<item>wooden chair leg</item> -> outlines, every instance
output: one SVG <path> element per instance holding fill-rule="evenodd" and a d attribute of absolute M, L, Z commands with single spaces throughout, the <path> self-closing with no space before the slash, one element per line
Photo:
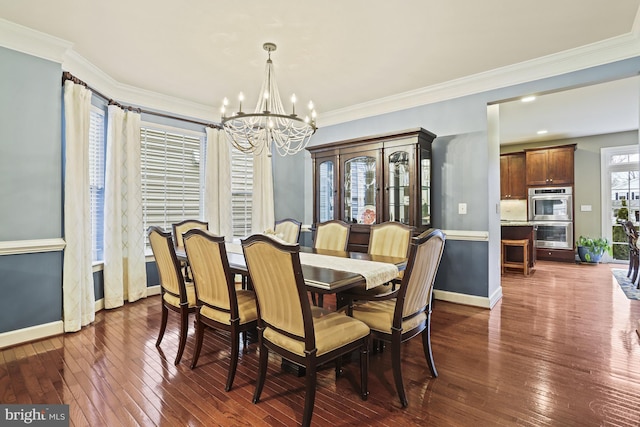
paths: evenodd
<path fill-rule="evenodd" d="M 178 351 L 176 358 L 173 365 L 178 365 L 180 361 L 183 354 L 186 343 L 187 336 L 188 332 L 188 318 L 189 312 L 187 306 L 182 306 L 180 312 L 181 321 L 180 328 L 180 335 Z"/>
<path fill-rule="evenodd" d="M 408 407 L 408 402 L 403 383 L 401 369 L 401 339 L 399 335 L 393 337 L 392 340 L 391 348 L 392 367 L 394 379 L 398 395 L 401 403 L 403 407 Z"/>
<path fill-rule="evenodd" d="M 159 333 L 156 343 L 156 347 L 159 347 L 164 335 L 166 328 L 168 315 L 168 311 L 167 307 L 162 304 L 161 314 L 162 312 L 161 323 Z"/>
<path fill-rule="evenodd" d="M 199 319 L 199 314 L 197 314 L 196 319 L 196 343 L 193 357 L 192 358 L 191 369 L 195 368 L 200 355 L 202 346 L 205 326 Z"/>
<path fill-rule="evenodd" d="M 361 384 L 361 399 L 367 401 L 369 393 L 368 390 L 368 381 L 369 359 L 369 336 L 364 338 L 363 346 L 360 352 L 360 362 Z"/>
<path fill-rule="evenodd" d="M 302 426 L 310 426 L 314 408 L 317 376 L 316 369 L 315 356 L 307 356 L 305 386 L 305 400 L 302 423 Z"/>
<path fill-rule="evenodd" d="M 240 333 L 234 328 L 232 328 L 231 335 L 231 353 L 230 362 L 227 380 L 225 391 L 230 391 L 233 383 L 237 367 L 238 360 L 239 354 L 239 339 Z"/>
<path fill-rule="evenodd" d="M 432 351 L 430 335 L 430 322 L 428 319 L 428 324 L 426 329 L 422 333 L 423 350 L 425 355 L 425 357 L 433 377 L 437 378 L 438 375 L 433 358 Z"/>
<path fill-rule="evenodd" d="M 259 342 L 260 342 L 259 349 L 260 353 L 259 358 L 258 372 L 258 376 L 256 384 L 256 389 L 254 393 L 253 400 L 253 404 L 258 403 L 264 384 L 266 375 L 268 358 L 268 350 L 265 345 L 262 344 L 262 332 L 258 332 L 260 333 Z"/>

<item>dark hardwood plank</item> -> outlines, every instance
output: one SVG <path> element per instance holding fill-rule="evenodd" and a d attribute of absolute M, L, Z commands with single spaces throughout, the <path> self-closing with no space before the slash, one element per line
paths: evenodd
<path fill-rule="evenodd" d="M 611 275 L 610 268 L 627 268 L 621 265 L 588 266 L 540 261 L 529 278 L 515 272 L 502 275 L 503 299 L 491 310 L 435 301 L 432 326 L 433 353 L 440 376 L 432 379 L 422 352 L 421 340 L 415 339 L 403 345 L 403 376 L 410 406 L 403 410 L 395 393 L 389 350 L 370 354 L 369 399 L 363 402 L 359 395 L 359 367 L 356 357 L 344 363 L 344 374 L 336 380 L 332 365 L 318 371 L 318 384 L 313 421 L 314 426 L 377 425 L 479 426 L 640 425 L 640 340 L 635 331 L 640 314 L 640 301 L 628 301 Z M 152 297 L 120 308 L 98 312 L 94 323 L 82 331 L 0 350 L 0 402 L 5 403 L 69 403 L 72 426 L 153 425 L 294 426 L 300 424 L 304 398 L 304 380 L 282 371 L 279 356 L 270 355 L 267 380 L 259 404 L 252 404 L 258 360 L 256 343 L 250 344 L 248 353 L 241 351 L 233 390 L 224 392 L 230 351 L 228 333 L 208 329 L 198 366 L 193 371 L 189 368 L 195 340 L 192 322 L 183 361 L 177 366 L 172 365 L 178 342 L 178 321 L 171 315 L 161 349 L 155 347 L 160 315 L 159 297 Z M 335 297 L 325 294 L 324 307 L 335 309 Z"/>

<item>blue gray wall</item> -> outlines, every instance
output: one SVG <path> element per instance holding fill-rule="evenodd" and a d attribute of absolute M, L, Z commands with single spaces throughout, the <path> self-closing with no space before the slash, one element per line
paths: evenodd
<path fill-rule="evenodd" d="M 62 237 L 61 83 L 61 65 L 0 47 L 0 49 L 0 241 L 36 240 Z M 0 292 L 3 296 L 0 300 L 0 333 L 61 320 L 62 316 L 62 252 L 47 252 L 45 253 L 0 256 Z"/>
<path fill-rule="evenodd" d="M 433 147 L 434 187 L 433 196 L 434 226 L 448 230 L 489 231 L 489 241 L 448 240 L 436 287 L 442 290 L 483 297 L 490 296 L 499 280 L 495 241 L 499 241 L 499 217 L 495 208 L 499 198 L 499 148 L 488 139 L 487 104 L 533 92 L 549 91 L 635 75 L 640 67 L 639 57 L 577 72 L 387 114 L 322 128 L 313 137 L 311 145 L 422 126 L 438 135 Z M 0 241 L 40 239 L 62 237 L 61 86 L 61 68 L 59 64 L 0 48 L 0 201 Z M 62 254 L 50 253 L 0 256 L 0 289 L 5 297 L 0 300 L 0 333 L 61 319 L 62 281 Z M 293 217 L 311 223 L 312 213 L 308 206 L 312 197 L 310 163 L 306 154 L 274 160 L 274 172 L 276 217 Z M 469 215 L 457 215 L 457 205 L 460 201 L 468 204 Z M 149 285 L 157 284 L 153 265 L 148 265 Z M 98 277 L 96 295 L 102 295 Z"/>

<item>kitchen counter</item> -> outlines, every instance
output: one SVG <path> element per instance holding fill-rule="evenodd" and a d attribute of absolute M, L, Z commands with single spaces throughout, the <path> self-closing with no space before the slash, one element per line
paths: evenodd
<path fill-rule="evenodd" d="M 530 221 L 521 221 L 505 220 L 501 220 L 501 226 L 535 226 L 535 223 Z"/>

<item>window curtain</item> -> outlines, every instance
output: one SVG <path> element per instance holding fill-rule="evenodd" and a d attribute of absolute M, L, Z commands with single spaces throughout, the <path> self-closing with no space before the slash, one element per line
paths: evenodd
<path fill-rule="evenodd" d="M 272 159 L 265 149 L 262 152 L 254 157 L 254 174 L 252 202 L 253 203 L 252 222 L 252 233 L 261 233 L 268 229 L 274 229 L 274 197 L 273 192 Z"/>
<path fill-rule="evenodd" d="M 64 237 L 66 242 L 63 265 L 63 312 L 65 332 L 74 332 L 95 320 L 95 300 L 92 267 L 92 243 L 90 213 L 89 146 L 91 92 L 82 86 L 67 80 L 64 86 Z"/>
<path fill-rule="evenodd" d="M 207 126 L 206 134 L 205 190 L 204 217 L 209 224 L 209 230 L 217 235 L 224 236 L 227 241 L 231 241 L 233 237 L 232 220 L 231 214 L 232 210 L 231 201 L 231 148 L 222 131 Z"/>
<path fill-rule="evenodd" d="M 146 274 L 141 183 L 141 165 L 140 114 L 124 110 L 111 104 L 108 108 L 105 182 L 104 255 L 104 292 L 105 308 L 115 308 L 123 305 L 125 300 L 132 302 L 146 296 Z"/>

